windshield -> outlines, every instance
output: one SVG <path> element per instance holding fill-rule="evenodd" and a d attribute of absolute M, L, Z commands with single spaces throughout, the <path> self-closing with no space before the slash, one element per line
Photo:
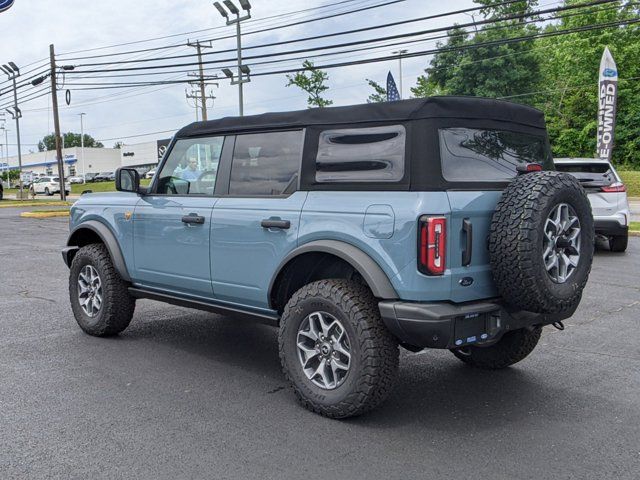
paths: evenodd
<path fill-rule="evenodd" d="M 563 172 L 569 173 L 577 178 L 585 188 L 590 187 L 598 187 L 607 186 L 617 181 L 615 176 L 608 163 L 556 163 L 556 170 Z"/>
<path fill-rule="evenodd" d="M 550 170 L 554 169 L 546 137 L 503 130 L 494 130 L 457 127 L 440 129 L 439 135 L 442 172 L 445 180 L 453 182 L 484 182 L 507 181 L 517 175 L 517 167 L 532 163 L 541 163 L 544 169 Z"/>

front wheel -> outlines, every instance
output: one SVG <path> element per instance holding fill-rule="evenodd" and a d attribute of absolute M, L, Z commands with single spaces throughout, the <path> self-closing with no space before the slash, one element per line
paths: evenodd
<path fill-rule="evenodd" d="M 284 374 L 291 383 L 299 402 L 307 409 L 331 418 L 344 418 L 359 415 L 373 409 L 385 400 L 392 388 L 398 367 L 398 344 L 383 324 L 375 298 L 366 286 L 348 280 L 322 280 L 307 285 L 296 292 L 287 304 L 281 319 L 279 335 L 279 352 Z"/>
<path fill-rule="evenodd" d="M 72 309 L 77 322 L 85 333 L 95 336 L 109 336 L 118 334 L 127 328 L 133 315 L 135 307 L 135 299 L 129 295 L 127 283 L 122 279 L 113 266 L 108 250 L 103 244 L 90 244 L 79 249 L 72 261 L 69 280 L 69 290 Z"/>
<path fill-rule="evenodd" d="M 490 346 L 485 347 L 477 346 L 469 346 L 450 350 L 458 359 L 472 366 L 484 369 L 501 369 L 512 365 L 526 358 L 534 349 L 538 343 L 542 331 L 542 327 L 536 327 L 529 329 L 525 328 L 511 331 L 504 334 L 502 338 L 496 343 Z"/>

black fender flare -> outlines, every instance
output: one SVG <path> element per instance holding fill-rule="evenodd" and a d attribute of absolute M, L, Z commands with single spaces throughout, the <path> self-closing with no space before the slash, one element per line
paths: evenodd
<path fill-rule="evenodd" d="M 388 277 L 376 261 L 356 246 L 345 242 L 334 240 L 320 240 L 307 243 L 298 247 L 289 253 L 282 261 L 277 268 L 270 282 L 268 293 L 270 299 L 276 280 L 282 271 L 289 262 L 300 255 L 307 253 L 316 252 L 328 253 L 340 258 L 348 263 L 360 274 L 371 289 L 374 296 L 383 299 L 395 299 L 399 298 Z"/>
<path fill-rule="evenodd" d="M 81 230 L 90 230 L 99 236 L 106 247 L 109 253 L 115 268 L 124 281 L 130 282 L 131 278 L 128 272 L 125 261 L 117 240 L 112 231 L 104 224 L 95 220 L 89 220 L 78 225 L 72 230 L 67 241 L 67 248 L 62 250 L 63 259 L 69 268 L 73 257 L 79 248 L 76 238 Z"/>

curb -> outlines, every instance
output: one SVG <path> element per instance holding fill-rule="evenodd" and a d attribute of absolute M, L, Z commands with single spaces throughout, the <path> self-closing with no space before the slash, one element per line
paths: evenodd
<path fill-rule="evenodd" d="M 21 202 L 19 201 L 8 200 L 13 203 L 7 205 L 7 204 L 0 203 L 0 208 L 12 208 L 27 207 L 50 206 L 58 206 L 63 207 L 72 206 L 68 203 L 39 201 L 40 202 L 26 201 Z"/>
<path fill-rule="evenodd" d="M 52 211 L 50 212 L 24 212 L 20 213 L 20 217 L 27 218 L 37 218 L 37 219 L 57 217 L 69 217 L 69 211 Z"/>

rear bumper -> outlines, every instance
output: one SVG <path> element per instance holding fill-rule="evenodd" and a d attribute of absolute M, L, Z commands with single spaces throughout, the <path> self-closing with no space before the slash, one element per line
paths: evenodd
<path fill-rule="evenodd" d="M 506 332 L 522 328 L 552 324 L 570 317 L 575 310 L 552 315 L 513 310 L 499 300 L 491 301 L 471 302 L 460 304 L 444 302 L 422 303 L 395 301 L 383 301 L 378 304 L 383 321 L 400 342 L 414 347 L 450 349 L 473 344 L 490 344 L 500 339 Z"/>
<path fill-rule="evenodd" d="M 628 226 L 620 223 L 617 219 L 603 219 L 595 218 L 594 221 L 595 230 L 596 234 L 608 236 L 619 236 L 628 235 Z"/>

